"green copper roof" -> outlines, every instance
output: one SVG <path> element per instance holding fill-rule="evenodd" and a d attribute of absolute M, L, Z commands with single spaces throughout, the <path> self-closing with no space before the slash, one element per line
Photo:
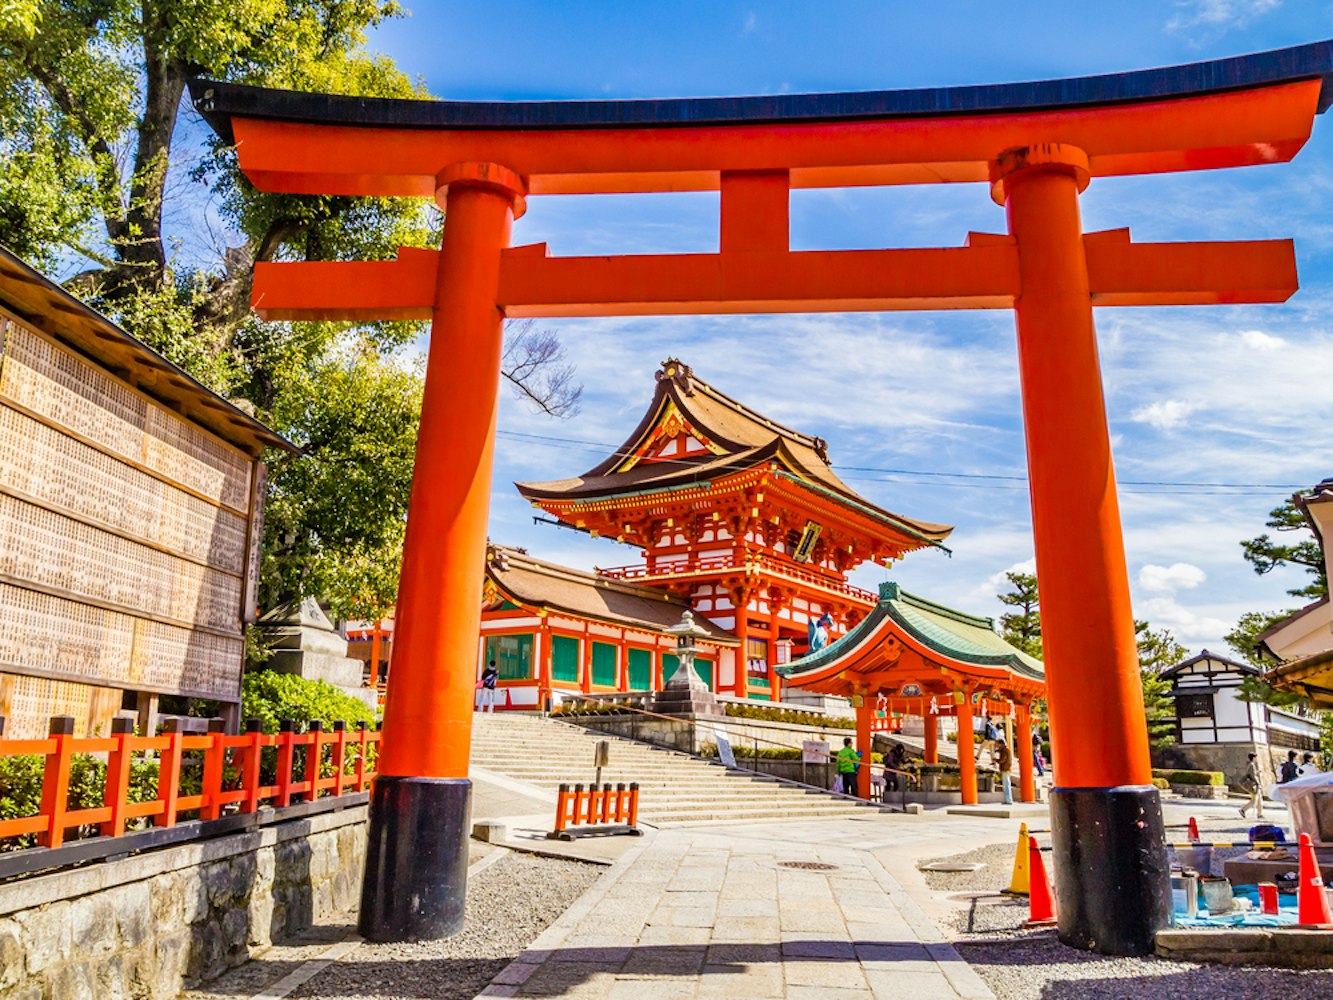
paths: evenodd
<path fill-rule="evenodd" d="M 790 680 L 820 669 L 855 649 L 873 635 L 885 618 L 891 619 L 921 644 L 945 657 L 959 662 L 991 667 L 1006 667 L 1020 676 L 1044 680 L 1044 667 L 1041 661 L 1013 647 L 996 633 L 992 619 L 967 614 L 903 591 L 896 583 L 886 582 L 880 586 L 878 603 L 866 618 L 846 635 L 818 652 L 776 669 Z"/>

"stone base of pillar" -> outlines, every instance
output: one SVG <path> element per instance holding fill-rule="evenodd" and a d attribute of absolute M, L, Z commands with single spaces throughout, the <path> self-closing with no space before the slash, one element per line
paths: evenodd
<path fill-rule="evenodd" d="M 675 688 L 669 687 L 655 694 L 651 702 L 651 711 L 663 715 L 683 717 L 721 717 L 725 715 L 724 710 L 710 691 L 682 686 Z"/>
<path fill-rule="evenodd" d="M 1164 825 L 1158 790 L 1152 786 L 1119 786 L 1107 788 L 1055 788 L 1051 794 L 1050 808 L 1059 939 L 1068 946 L 1110 955 L 1135 956 L 1153 954 L 1156 932 L 1170 924 L 1171 897 Z"/>
<path fill-rule="evenodd" d="M 470 780 L 388 776 L 376 777 L 371 804 L 365 869 L 357 931 L 366 939 L 377 942 L 432 940 L 451 936 L 462 929 L 467 878 L 471 788 Z"/>

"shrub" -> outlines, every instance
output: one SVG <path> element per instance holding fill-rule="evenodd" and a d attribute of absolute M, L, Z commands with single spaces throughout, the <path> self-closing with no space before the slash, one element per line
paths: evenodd
<path fill-rule="evenodd" d="M 1170 784 L 1206 785 L 1221 786 L 1225 784 L 1224 776 L 1222 772 L 1196 770 L 1171 770 L 1153 769 L 1153 777 L 1164 779 Z"/>
<path fill-rule="evenodd" d="M 837 729 L 855 729 L 855 720 L 839 717 L 832 717 L 819 713 L 777 708 L 759 705 L 727 703 L 725 707 L 726 716 L 798 725 Z"/>
<path fill-rule="evenodd" d="M 0 819 L 7 820 L 37 815 L 40 810 L 46 756 L 36 754 L 0 757 Z M 70 812 L 103 806 L 107 763 L 91 754 L 76 754 L 71 757 L 67 805 Z M 158 760 L 135 755 L 131 762 L 128 801 L 138 803 L 156 798 L 159 772 Z M 36 835 L 25 835 L 0 839 L 0 853 L 36 846 Z M 97 826 L 85 826 L 66 832 L 66 839 L 71 840 L 96 835 Z M 149 821 L 141 818 L 127 823 L 127 829 L 144 828 Z"/>
<path fill-rule="evenodd" d="M 361 702 L 326 682 L 273 671 L 255 671 L 244 675 L 242 690 L 242 719 L 259 719 L 263 733 L 274 733 L 278 731 L 280 721 L 291 720 L 302 730 L 313 720 L 321 720 L 328 729 L 334 721 L 345 721 L 350 729 L 361 720 L 372 726 L 375 720 L 374 713 Z"/>
<path fill-rule="evenodd" d="M 1152 782 L 1153 786 L 1161 790 L 1169 790 L 1170 784 L 1165 778 L 1153 777 Z"/>

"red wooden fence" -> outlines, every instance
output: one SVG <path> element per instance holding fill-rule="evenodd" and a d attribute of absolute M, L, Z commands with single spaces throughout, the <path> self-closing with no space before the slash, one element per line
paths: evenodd
<path fill-rule="evenodd" d="M 74 738 L 72 716 L 53 717 L 48 738 L 20 740 L 0 739 L 0 758 L 33 754 L 46 756 L 40 807 L 36 815 L 0 821 L 0 838 L 36 833 L 39 846 L 60 847 L 70 827 L 97 825 L 101 836 L 112 837 L 125 833 L 128 821 L 148 817 L 156 827 L 173 827 L 184 812 L 197 811 L 200 820 L 217 819 L 225 813 L 254 813 L 262 804 L 280 808 L 295 802 L 368 790 L 377 770 L 371 754 L 382 734 L 360 723 L 354 731 L 337 721 L 331 731 L 312 721 L 308 732 L 296 733 L 291 723 L 282 723 L 278 734 L 262 734 L 257 721 L 247 722 L 247 732 L 229 737 L 215 721 L 207 734 L 187 734 L 173 721 L 161 736 L 134 736 L 131 719 L 115 719 L 110 737 Z M 102 806 L 71 810 L 68 803 L 71 761 L 75 754 L 104 754 L 108 755 Z M 159 766 L 156 797 L 144 802 L 129 802 L 132 761 L 136 755 L 156 756 Z M 181 795 L 182 768 L 185 762 L 202 766 L 202 783 L 198 794 Z M 276 747 L 276 784 L 261 785 L 261 754 L 266 747 Z M 298 775 L 296 750 L 308 747 Z"/>

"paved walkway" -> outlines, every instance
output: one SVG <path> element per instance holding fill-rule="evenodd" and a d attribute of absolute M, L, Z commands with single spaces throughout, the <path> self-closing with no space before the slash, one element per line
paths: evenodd
<path fill-rule="evenodd" d="M 840 1000 L 844 998 L 991 998 L 992 994 L 874 854 L 874 847 L 935 851 L 944 830 L 975 844 L 976 821 L 914 823 L 910 817 L 884 817 L 807 823 L 771 823 L 664 831 L 632 850 L 480 995 L 487 997 L 563 997 L 643 1000 L 674 998 L 783 998 L 787 1000 Z M 956 845 L 946 843 L 937 853 L 951 853 Z"/>

